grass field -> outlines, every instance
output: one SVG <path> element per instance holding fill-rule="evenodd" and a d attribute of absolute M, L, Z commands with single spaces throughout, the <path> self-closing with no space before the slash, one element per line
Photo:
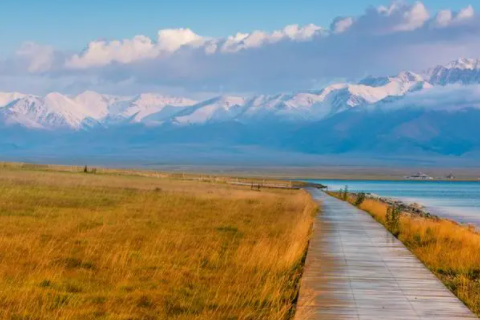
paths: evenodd
<path fill-rule="evenodd" d="M 216 319 L 289 319 L 293 314 L 303 260 L 316 207 L 307 194 L 302 191 L 278 190 L 251 191 L 247 188 L 235 187 L 224 184 L 188 181 L 135 175 L 91 174 L 29 169 L 24 167 L 0 166 L 0 319 Z"/>
<path fill-rule="evenodd" d="M 394 232 L 401 241 L 456 295 L 474 312 L 480 316 L 480 235 L 474 228 L 466 227 L 444 219 L 434 219 L 417 217 L 406 214 L 401 214 L 399 223 Z M 376 200 L 368 199 L 361 204 L 360 208 L 371 214 L 376 220 L 388 228 L 386 217 L 387 205 Z M 350 196 L 348 200 L 352 205 L 355 201 L 355 197 Z"/>

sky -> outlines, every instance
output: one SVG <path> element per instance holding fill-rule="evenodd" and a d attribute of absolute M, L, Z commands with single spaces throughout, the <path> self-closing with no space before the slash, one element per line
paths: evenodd
<path fill-rule="evenodd" d="M 335 17 L 343 15 L 359 15 L 369 6 L 378 6 L 388 4 L 385 0 L 251 0 L 238 1 L 224 0 L 174 0 L 76 0 L 1 0 L 0 5 L 0 38 L 2 42 L 0 54 L 4 55 L 14 50 L 25 41 L 32 41 L 51 45 L 66 50 L 80 50 L 90 41 L 100 38 L 113 39 L 129 38 L 139 34 L 153 36 L 159 29 L 170 28 L 189 28 L 202 35 L 217 37 L 224 37 L 237 32 L 249 32 L 253 30 L 261 30 L 272 31 L 290 24 L 307 24 L 311 23 L 322 26 L 328 26 Z M 452 9 L 457 10 L 471 4 L 476 0 L 426 0 L 422 2 L 431 10 Z"/>
<path fill-rule="evenodd" d="M 480 18 L 476 13 L 477 5 L 471 0 L 425 0 L 421 2 L 377 0 L 298 0 L 294 1 L 268 0 L 222 1 L 98 0 L 67 1 L 63 0 L 1 0 L 0 8 L 0 91 L 12 90 L 40 94 L 53 90 L 71 93 L 87 90 L 103 91 L 108 93 L 157 91 L 172 94 L 197 94 L 214 92 L 257 93 L 316 89 L 330 82 L 357 79 L 367 74 L 386 75 L 406 69 L 420 70 L 461 57 L 478 57 L 480 42 Z"/>

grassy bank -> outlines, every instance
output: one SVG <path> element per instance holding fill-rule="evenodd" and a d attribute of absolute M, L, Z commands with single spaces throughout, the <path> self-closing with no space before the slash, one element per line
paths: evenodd
<path fill-rule="evenodd" d="M 0 169 L 0 319 L 288 319 L 292 314 L 304 255 L 316 206 L 303 191 L 273 190 L 251 191 L 247 188 L 235 187 L 223 184 L 136 175 L 88 174 L 73 171 L 57 172 L 5 166 Z"/>
<path fill-rule="evenodd" d="M 393 233 L 401 241 L 456 295 L 476 314 L 480 316 L 480 234 L 473 229 L 448 220 L 440 219 L 416 217 L 405 213 L 400 214 L 398 222 L 393 224 L 386 216 L 388 206 L 376 200 L 367 199 L 358 207 L 371 215 Z M 349 196 L 348 201 L 354 205 L 356 201 L 355 196 Z M 331 194 L 341 198 L 337 193 Z"/>

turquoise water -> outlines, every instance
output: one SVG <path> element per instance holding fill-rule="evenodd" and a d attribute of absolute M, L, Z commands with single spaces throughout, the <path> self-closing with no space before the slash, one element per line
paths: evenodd
<path fill-rule="evenodd" d="M 338 190 L 347 186 L 350 192 L 367 192 L 376 194 L 381 196 L 397 198 L 409 202 L 416 202 L 421 204 L 428 208 L 432 213 L 463 223 L 471 223 L 480 226 L 480 182 L 436 181 L 363 181 L 353 180 L 349 181 L 343 180 L 307 180 L 313 182 L 321 183 L 329 187 L 330 190 Z"/>

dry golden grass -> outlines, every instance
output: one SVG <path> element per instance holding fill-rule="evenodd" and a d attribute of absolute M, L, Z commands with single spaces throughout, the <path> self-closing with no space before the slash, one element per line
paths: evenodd
<path fill-rule="evenodd" d="M 270 184 L 277 185 L 303 187 L 307 183 L 300 181 L 286 181 L 273 178 L 259 177 L 246 177 L 232 176 L 227 174 L 219 175 L 205 174 L 199 173 L 165 172 L 146 170 L 116 169 L 90 166 L 86 168 L 90 173 L 93 169 L 97 175 L 119 176 L 165 178 L 179 180 L 196 181 L 222 183 L 240 183 L 268 185 Z M 53 165 L 41 164 L 6 162 L 0 162 L 0 169 L 11 171 L 27 171 L 31 173 L 51 172 L 62 173 L 80 173 L 84 172 L 85 166 L 79 166 Z"/>
<path fill-rule="evenodd" d="M 406 214 L 401 214 L 398 238 L 434 273 L 443 281 L 445 285 L 467 305 L 475 314 L 480 315 L 480 234 L 472 228 L 466 227 L 445 219 L 432 219 L 416 217 Z M 359 207 L 371 214 L 376 220 L 386 226 L 386 217 L 387 205 L 376 200 L 368 199 Z M 349 202 L 354 203 L 354 198 L 350 197 Z"/>
<path fill-rule="evenodd" d="M 301 191 L 267 191 L 257 192 L 227 185 L 135 176 L 94 175 L 68 172 L 30 171 L 24 168 L 0 167 L 0 319 L 288 319 L 292 315 L 304 256 L 316 207 L 307 194 Z"/>

